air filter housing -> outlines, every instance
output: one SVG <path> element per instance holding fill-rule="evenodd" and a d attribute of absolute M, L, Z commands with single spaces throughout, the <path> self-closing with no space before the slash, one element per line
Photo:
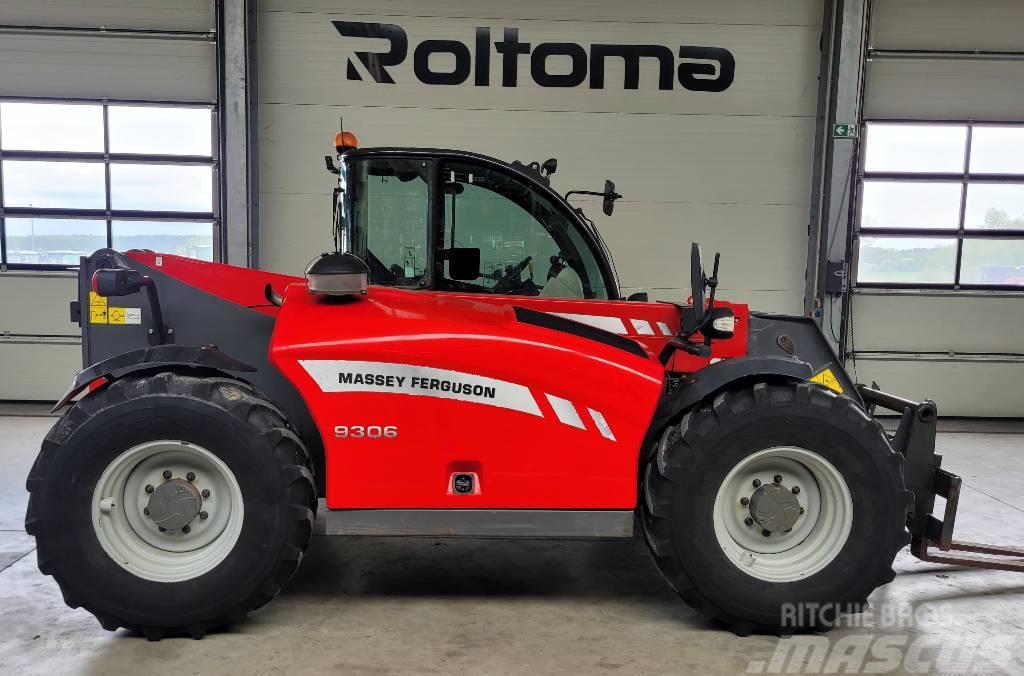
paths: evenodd
<path fill-rule="evenodd" d="M 333 252 L 322 254 L 307 266 L 305 273 L 309 293 L 336 296 L 355 296 L 367 294 L 369 268 L 361 259 L 350 253 Z"/>

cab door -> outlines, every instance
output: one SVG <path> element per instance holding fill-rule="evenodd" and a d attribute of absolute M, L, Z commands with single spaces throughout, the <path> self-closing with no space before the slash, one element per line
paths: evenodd
<path fill-rule="evenodd" d="M 609 299 L 608 281 L 590 242 L 564 206 L 513 172 L 461 158 L 441 160 L 439 169 L 443 208 L 438 246 L 441 264 L 435 270 L 434 289 L 487 294 L 583 299 Z M 470 279 L 452 264 L 467 250 L 479 252 L 479 275 Z"/>

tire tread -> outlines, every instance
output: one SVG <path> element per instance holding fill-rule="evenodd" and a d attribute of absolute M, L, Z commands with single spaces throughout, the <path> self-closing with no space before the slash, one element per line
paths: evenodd
<path fill-rule="evenodd" d="M 38 566 L 44 574 L 53 576 L 63 592 L 67 587 L 50 553 L 50 544 L 41 503 L 49 466 L 65 441 L 88 419 L 117 404 L 143 397 L 167 396 L 199 399 L 220 409 L 256 430 L 258 434 L 270 440 L 273 454 L 287 479 L 288 497 L 289 531 L 271 575 L 241 602 L 205 620 L 176 626 L 139 625 L 122 620 L 91 606 L 88 600 L 70 596 L 65 592 L 65 601 L 72 608 L 81 607 L 93 614 L 105 630 L 113 631 L 123 626 L 154 641 L 167 636 L 190 636 L 199 640 L 211 630 L 243 621 L 248 613 L 274 598 L 295 572 L 311 539 L 317 502 L 310 455 L 279 409 L 260 395 L 251 385 L 228 378 L 204 378 L 168 371 L 144 376 L 131 376 L 114 382 L 80 400 L 61 417 L 46 436 L 26 482 L 30 494 L 25 530 L 36 537 Z"/>

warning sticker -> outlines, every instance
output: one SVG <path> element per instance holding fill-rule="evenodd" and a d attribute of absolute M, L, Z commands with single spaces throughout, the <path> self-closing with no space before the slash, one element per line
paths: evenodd
<path fill-rule="evenodd" d="M 844 391 L 838 380 L 833 373 L 830 368 L 827 368 L 810 378 L 810 381 L 818 383 L 842 395 Z"/>
<path fill-rule="evenodd" d="M 93 291 L 89 291 L 89 319 L 90 323 L 99 323 L 104 324 L 108 323 L 107 312 L 107 297 L 99 295 Z"/>
<path fill-rule="evenodd" d="M 111 306 L 106 309 L 107 323 L 115 325 L 135 324 L 136 325 L 141 324 L 141 308 L 128 308 Z"/>

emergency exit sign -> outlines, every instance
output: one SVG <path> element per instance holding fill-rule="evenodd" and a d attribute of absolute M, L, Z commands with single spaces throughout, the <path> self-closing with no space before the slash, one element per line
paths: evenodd
<path fill-rule="evenodd" d="M 855 125 L 847 123 L 836 123 L 832 125 L 832 138 L 855 138 L 857 134 L 857 130 Z"/>

